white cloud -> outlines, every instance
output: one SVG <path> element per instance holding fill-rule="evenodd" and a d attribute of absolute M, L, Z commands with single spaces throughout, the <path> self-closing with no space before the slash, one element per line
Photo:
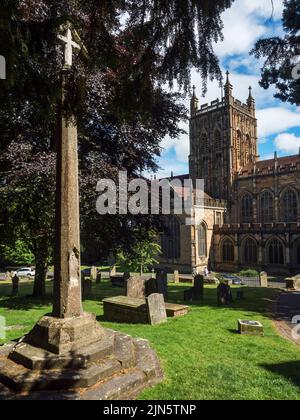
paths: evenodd
<path fill-rule="evenodd" d="M 300 143 L 300 137 L 298 137 L 294 134 L 288 133 L 282 133 L 277 136 L 274 141 L 275 147 L 276 145 L 277 150 L 281 151 L 285 153 L 295 154 L 299 153 Z"/>
<path fill-rule="evenodd" d="M 269 107 L 271 108 L 262 109 L 257 111 L 258 125 L 258 134 L 259 138 L 264 138 L 287 130 L 293 128 L 300 126 L 300 115 L 298 110 L 294 111 L 286 108 L 280 107 Z"/>
<path fill-rule="evenodd" d="M 236 0 L 233 4 L 231 8 L 226 10 L 222 16 L 224 25 L 224 41 L 217 44 L 216 43 L 215 50 L 219 57 L 224 57 L 228 55 L 247 53 L 252 49 L 255 43 L 259 38 L 268 34 L 269 30 L 267 23 L 270 19 L 272 14 L 272 5 L 271 0 Z M 281 19 L 283 10 L 283 4 L 282 0 L 273 0 L 274 4 L 274 11 L 272 19 L 275 27 L 275 21 Z M 271 29 L 274 33 L 274 28 Z"/>

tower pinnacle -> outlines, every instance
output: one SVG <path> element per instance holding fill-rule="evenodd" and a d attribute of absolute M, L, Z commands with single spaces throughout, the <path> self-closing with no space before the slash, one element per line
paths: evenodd
<path fill-rule="evenodd" d="M 225 91 L 225 97 L 231 97 L 233 93 L 233 87 L 231 83 L 230 84 L 230 80 L 229 76 L 230 74 L 228 70 L 226 73 L 226 83 L 224 87 Z"/>
<path fill-rule="evenodd" d="M 199 101 L 196 95 L 196 87 L 197 86 L 193 85 L 193 94 L 191 100 L 191 116 L 195 115 L 199 108 Z"/>

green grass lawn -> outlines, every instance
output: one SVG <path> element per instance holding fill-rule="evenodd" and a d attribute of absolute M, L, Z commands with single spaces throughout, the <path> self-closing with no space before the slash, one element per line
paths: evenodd
<path fill-rule="evenodd" d="M 93 295 L 84 305 L 85 310 L 95 313 L 98 319 L 104 326 L 149 340 L 158 353 L 165 373 L 165 382 L 142 393 L 141 399 L 260 399 L 300 399 L 300 348 L 282 338 L 277 334 L 267 313 L 270 301 L 274 299 L 278 291 L 270 289 L 244 289 L 246 301 L 235 301 L 232 307 L 218 308 L 216 304 L 216 287 L 205 287 L 205 301 L 191 305 L 191 312 L 186 317 L 170 320 L 165 324 L 159 326 L 116 324 L 104 322 L 102 298 L 122 294 L 123 290 L 111 288 L 108 282 L 104 282 L 100 285 L 94 286 Z M 12 327 L 7 333 L 7 341 L 16 339 L 30 330 L 36 321 L 51 310 L 51 293 L 52 283 L 48 282 L 49 297 L 42 301 L 31 299 L 32 284 L 28 283 L 21 285 L 21 296 L 17 298 L 10 298 L 11 285 L 0 283 L 0 315 L 6 317 L 7 326 Z M 260 320 L 265 326 L 265 338 L 239 336 L 236 331 L 238 319 Z M 169 301 L 182 302 L 183 291 L 187 285 L 169 285 Z"/>

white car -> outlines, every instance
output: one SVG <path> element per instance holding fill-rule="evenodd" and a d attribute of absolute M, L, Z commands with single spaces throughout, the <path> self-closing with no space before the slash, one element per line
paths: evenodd
<path fill-rule="evenodd" d="M 35 275 L 35 270 L 30 268 L 22 268 L 16 271 L 16 275 L 19 277 L 34 277 Z"/>

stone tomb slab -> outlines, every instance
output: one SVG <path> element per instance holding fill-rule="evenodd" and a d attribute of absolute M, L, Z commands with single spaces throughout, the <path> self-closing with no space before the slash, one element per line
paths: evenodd
<path fill-rule="evenodd" d="M 169 303 L 165 303 L 165 305 L 168 319 L 169 318 L 174 318 L 183 316 L 187 315 L 190 310 L 189 306 L 177 304 Z"/>
<path fill-rule="evenodd" d="M 137 324 L 138 323 L 144 324 L 148 324 L 149 322 L 147 310 L 147 304 L 145 299 L 137 299 L 129 298 L 125 296 L 117 296 L 119 297 L 108 298 L 103 300 L 104 308 L 104 316 L 107 321 L 114 322 Z M 189 311 L 189 307 L 185 305 L 174 304 L 170 303 L 165 303 L 166 313 L 167 311 L 167 317 L 177 317 L 186 315 Z"/>
<path fill-rule="evenodd" d="M 146 300 L 144 299 L 130 298 L 126 296 L 120 296 L 118 297 L 109 298 L 103 300 L 104 310 L 104 316 L 106 320 L 112 322 L 116 322 L 138 324 L 148 324 L 148 318 Z"/>
<path fill-rule="evenodd" d="M 242 320 L 238 320 L 238 330 L 239 334 L 244 335 L 263 336 L 264 336 L 264 328 L 262 324 L 260 322 L 256 321 Z"/>

